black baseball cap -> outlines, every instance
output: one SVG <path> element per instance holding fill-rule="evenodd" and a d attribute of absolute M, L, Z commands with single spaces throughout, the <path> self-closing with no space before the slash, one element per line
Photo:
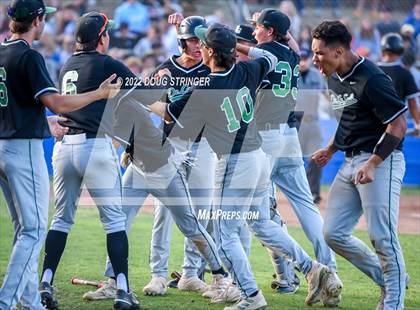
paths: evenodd
<path fill-rule="evenodd" d="M 260 24 L 266 27 L 272 27 L 278 34 L 282 35 L 286 35 L 288 30 L 289 30 L 291 23 L 289 18 L 283 13 L 278 10 L 272 9 L 264 9 L 261 13 L 256 22 L 258 24 Z"/>
<path fill-rule="evenodd" d="M 75 31 L 76 37 L 76 42 L 81 43 L 88 43 L 93 41 L 99 38 L 104 32 L 114 28 L 115 26 L 115 22 L 109 19 L 105 14 L 96 12 L 89 12 L 80 17 L 77 22 Z"/>
<path fill-rule="evenodd" d="M 201 26 L 196 27 L 194 31 L 195 34 L 199 39 L 202 42 L 207 46 L 216 50 L 221 51 L 225 53 L 234 53 L 236 46 L 236 36 L 234 31 L 229 27 L 225 25 L 218 23 L 214 23 L 208 28 Z"/>
<path fill-rule="evenodd" d="M 42 0 L 12 0 L 9 5 L 7 11 L 8 15 L 12 18 L 13 21 L 20 22 L 31 21 L 35 19 L 36 17 L 56 12 L 57 8 L 49 7 L 45 6 Z"/>
<path fill-rule="evenodd" d="M 239 24 L 235 29 L 235 33 L 238 40 L 243 40 L 251 43 L 256 44 L 258 43 L 254 36 L 253 35 L 254 29 L 252 26 L 244 24 Z"/>

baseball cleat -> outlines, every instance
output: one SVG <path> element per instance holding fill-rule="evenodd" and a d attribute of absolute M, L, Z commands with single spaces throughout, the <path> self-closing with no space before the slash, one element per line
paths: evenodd
<path fill-rule="evenodd" d="M 116 295 L 117 290 L 116 281 L 113 279 L 109 278 L 108 280 L 103 287 L 100 288 L 95 291 L 91 291 L 87 292 L 83 295 L 83 299 L 91 301 L 97 300 L 114 299 Z"/>
<path fill-rule="evenodd" d="M 202 294 L 203 297 L 212 299 L 213 298 L 221 293 L 226 290 L 226 289 L 232 282 L 231 278 L 229 276 L 225 276 L 220 274 L 215 274 L 214 276 L 213 274 L 213 279 L 209 289 Z"/>
<path fill-rule="evenodd" d="M 54 288 L 47 282 L 41 282 L 39 286 L 39 292 L 41 296 L 41 301 L 43 305 L 46 309 L 53 310 L 57 310 L 58 308 L 58 302 L 54 295 Z"/>
<path fill-rule="evenodd" d="M 343 283 L 342 282 L 339 278 L 336 272 L 330 272 L 327 277 L 324 290 L 323 290 L 321 299 L 322 299 L 324 306 L 329 307 L 337 307 L 339 304 L 341 300 L 341 291 L 343 287 Z"/>
<path fill-rule="evenodd" d="M 226 287 L 226 289 L 215 296 L 211 299 L 211 303 L 229 303 L 238 302 L 242 297 L 241 291 L 239 290 L 235 284 L 231 283 Z"/>
<path fill-rule="evenodd" d="M 184 291 L 194 291 L 203 293 L 209 289 L 209 287 L 206 283 L 201 280 L 196 276 L 190 277 L 186 277 L 183 275 L 179 281 L 178 284 L 178 289 Z"/>
<path fill-rule="evenodd" d="M 172 288 L 173 288 L 177 289 L 178 287 L 178 285 L 179 279 L 174 279 L 172 280 L 167 283 L 167 287 Z"/>
<path fill-rule="evenodd" d="M 259 290 L 257 295 L 253 297 L 249 297 L 241 299 L 239 302 L 234 305 L 229 307 L 225 307 L 224 310 L 261 310 L 266 308 L 267 307 L 267 303 L 261 291 L 260 292 Z"/>
<path fill-rule="evenodd" d="M 330 272 L 328 267 L 317 262 L 313 261 L 311 270 L 309 272 L 306 277 L 308 284 L 308 294 L 305 300 L 305 303 L 310 306 L 320 301 L 322 292 L 325 286 L 325 281 L 326 283 L 327 276 Z"/>
<path fill-rule="evenodd" d="M 273 282 L 272 280 L 271 287 L 272 289 L 276 290 L 277 293 L 286 295 L 291 294 L 293 294 L 297 292 L 299 288 L 299 285 L 295 285 L 294 283 L 290 283 L 286 280 L 274 280 Z"/>
<path fill-rule="evenodd" d="M 149 295 L 155 296 L 156 295 L 165 295 L 167 290 L 167 288 L 166 279 L 163 277 L 153 276 L 151 280 L 143 289 L 144 294 Z"/>
<path fill-rule="evenodd" d="M 140 310 L 140 304 L 133 293 L 131 292 L 129 293 L 123 290 L 119 289 L 118 289 L 116 293 L 115 299 L 114 302 L 114 309 L 117 310 Z"/>

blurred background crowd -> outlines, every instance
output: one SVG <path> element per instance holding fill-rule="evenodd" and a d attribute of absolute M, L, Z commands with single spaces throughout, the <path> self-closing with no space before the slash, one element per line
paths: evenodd
<path fill-rule="evenodd" d="M 412 72 L 420 86 L 420 74 L 418 70 L 420 63 L 419 49 L 420 45 L 420 1 L 364 0 L 297 0 L 293 1 L 265 0 L 243 0 L 221 1 L 216 0 L 196 1 L 172 0 L 74 0 L 70 1 L 46 0 L 48 4 L 60 8 L 56 14 L 49 16 L 42 39 L 35 46 L 45 57 L 51 76 L 57 81 L 59 70 L 74 51 L 74 31 L 77 18 L 88 11 L 94 10 L 106 13 L 117 22 L 117 28 L 111 34 L 111 55 L 125 62 L 136 75 L 146 76 L 163 60 L 171 55 L 179 53 L 175 28 L 167 23 L 167 15 L 176 12 L 182 12 L 186 15 L 205 15 L 210 22 L 217 21 L 234 26 L 252 16 L 252 12 L 268 7 L 276 7 L 289 16 L 292 22 L 291 31 L 302 48 L 310 49 L 311 41 L 310 30 L 322 20 L 334 18 L 342 20 L 351 30 L 354 38 L 352 43 L 354 51 L 377 62 L 381 56 L 380 40 L 383 35 L 390 32 L 399 32 L 402 36 L 407 48 L 401 60 Z M 6 10 L 8 1 L 2 0 L 0 4 L 0 40 L 2 41 L 9 36 Z"/>

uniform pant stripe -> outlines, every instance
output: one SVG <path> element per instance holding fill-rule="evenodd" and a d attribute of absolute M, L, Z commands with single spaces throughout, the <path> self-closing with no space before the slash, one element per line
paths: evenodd
<path fill-rule="evenodd" d="M 401 295 L 401 272 L 397 254 L 394 246 L 394 242 L 393 237 L 394 233 L 391 222 L 391 205 L 392 185 L 392 173 L 393 165 L 392 167 L 393 161 L 393 155 L 391 155 L 390 166 L 390 171 L 389 192 L 389 203 L 388 208 L 389 228 L 391 240 L 391 244 L 395 257 L 398 269 L 398 287 L 399 291 L 398 295 L 397 310 L 400 303 Z"/>
<path fill-rule="evenodd" d="M 39 212 L 38 208 L 36 192 L 35 183 L 34 173 L 32 157 L 32 149 L 31 142 L 29 139 L 29 156 L 31 168 L 31 172 L 33 187 L 33 191 L 35 206 L 36 211 L 37 215 L 38 224 L 37 231 L 37 241 L 39 241 L 39 233 L 40 225 Z M 32 248 L 24 267 L 17 286 L 15 291 L 11 299 L 12 304 L 14 299 L 16 295 L 24 274 L 32 257 L 35 246 L 36 245 L 32 245 Z"/>
<path fill-rule="evenodd" d="M 192 204 L 191 200 L 187 187 L 186 183 L 182 174 L 180 171 L 177 171 L 177 172 L 180 176 L 182 182 L 184 186 L 183 186 L 188 199 L 190 212 L 191 212 L 195 221 L 198 226 L 198 229 L 204 238 L 207 242 L 210 249 L 219 265 L 221 265 L 221 263 L 218 259 L 218 255 L 214 252 L 212 247 L 210 247 L 210 245 L 209 241 L 206 237 L 205 233 L 200 229 L 200 225 L 201 226 L 197 218 L 193 209 L 192 208 Z"/>

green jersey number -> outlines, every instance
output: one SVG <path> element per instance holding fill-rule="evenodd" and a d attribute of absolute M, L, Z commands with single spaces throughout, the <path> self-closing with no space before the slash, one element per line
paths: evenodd
<path fill-rule="evenodd" d="M 274 96 L 283 98 L 287 96 L 291 92 L 293 100 L 297 100 L 297 87 L 291 87 L 292 81 L 292 77 L 299 77 L 299 65 L 296 65 L 293 70 L 293 73 L 289 63 L 284 61 L 280 61 L 276 66 L 275 71 L 277 73 L 282 73 L 281 84 L 273 84 L 272 89 Z"/>
<path fill-rule="evenodd" d="M 0 67 L 0 107 L 6 107 L 8 104 L 8 97 L 6 84 L 5 84 L 7 76 L 6 75 L 6 71 L 4 67 Z"/>
<path fill-rule="evenodd" d="M 77 86 L 73 83 L 77 82 L 78 78 L 78 72 L 73 70 L 74 71 L 69 71 L 65 73 L 63 77 L 62 88 L 62 95 L 76 95 L 77 93 Z"/>
<path fill-rule="evenodd" d="M 240 110 L 241 116 L 241 120 L 246 123 L 250 123 L 254 117 L 254 105 L 253 100 L 247 87 L 242 87 L 238 92 L 236 96 L 236 102 Z M 229 133 L 237 131 L 240 127 L 240 122 L 237 118 L 234 112 L 231 101 L 229 97 L 225 97 L 220 107 L 223 112 L 224 112 L 228 122 L 227 126 Z"/>

